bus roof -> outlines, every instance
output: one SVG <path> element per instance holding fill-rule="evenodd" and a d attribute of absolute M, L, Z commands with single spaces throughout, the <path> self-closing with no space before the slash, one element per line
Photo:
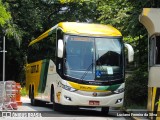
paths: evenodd
<path fill-rule="evenodd" d="M 95 24 L 87 23 L 70 22 L 60 22 L 60 23 L 51 28 L 35 39 L 30 42 L 29 46 L 43 39 L 51 34 L 52 34 L 53 31 L 57 28 L 63 29 L 62 30 L 63 32 L 67 34 L 67 33 L 70 34 L 78 35 L 95 36 L 100 37 L 104 36 L 108 37 L 106 36 L 122 36 L 122 34 L 115 28 L 110 25 Z"/>
<path fill-rule="evenodd" d="M 62 22 L 58 24 L 58 27 L 62 28 L 62 29 L 64 33 L 77 34 L 79 35 L 80 34 L 92 36 L 122 36 L 122 34 L 115 28 L 110 25 L 95 24 L 87 23 L 70 22 L 69 22 Z"/>

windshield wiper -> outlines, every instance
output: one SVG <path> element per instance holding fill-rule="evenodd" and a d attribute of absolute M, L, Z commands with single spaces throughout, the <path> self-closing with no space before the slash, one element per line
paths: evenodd
<path fill-rule="evenodd" d="M 92 57 L 92 62 L 86 70 L 85 72 L 80 79 L 82 80 L 80 81 L 83 81 L 85 77 L 91 68 L 92 65 L 92 74 L 93 72 L 93 65 L 95 65 L 95 62 L 94 64 L 93 59 Z M 99 53 L 98 55 L 98 63 L 100 66 L 102 70 L 103 71 L 104 71 L 103 67 L 100 62 L 99 59 Z M 97 66 L 95 66 L 95 67 L 96 67 Z"/>
<path fill-rule="evenodd" d="M 86 70 L 85 72 L 80 79 L 82 80 L 80 81 L 83 81 L 85 77 L 91 68 L 92 66 L 92 74 L 93 72 L 93 65 L 96 63 L 93 63 L 93 59 L 92 58 L 92 62 Z"/>

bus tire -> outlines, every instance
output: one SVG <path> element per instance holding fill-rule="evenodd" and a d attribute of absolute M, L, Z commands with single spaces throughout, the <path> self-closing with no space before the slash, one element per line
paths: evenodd
<path fill-rule="evenodd" d="M 34 98 L 34 87 L 32 87 L 31 94 L 31 99 L 30 97 L 31 103 L 32 106 L 36 106 L 36 100 Z"/>
<path fill-rule="evenodd" d="M 29 97 L 31 100 L 31 84 L 29 87 Z"/>
<path fill-rule="evenodd" d="M 102 107 L 101 109 L 101 113 L 107 115 L 108 115 L 109 111 L 109 107 Z"/>
<path fill-rule="evenodd" d="M 51 90 L 52 96 L 51 94 L 52 98 L 53 106 L 54 111 L 59 111 L 59 106 L 56 102 L 55 104 L 55 96 L 54 87 L 52 87 L 52 92 Z"/>

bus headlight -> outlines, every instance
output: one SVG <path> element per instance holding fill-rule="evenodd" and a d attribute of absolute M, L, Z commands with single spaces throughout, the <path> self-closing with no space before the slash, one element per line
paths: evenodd
<path fill-rule="evenodd" d="M 71 92 L 73 92 L 77 90 L 69 86 L 65 85 L 64 84 L 62 88 Z"/>
<path fill-rule="evenodd" d="M 123 88 L 119 88 L 115 91 L 113 92 L 117 94 L 124 92 L 126 90 Z"/>

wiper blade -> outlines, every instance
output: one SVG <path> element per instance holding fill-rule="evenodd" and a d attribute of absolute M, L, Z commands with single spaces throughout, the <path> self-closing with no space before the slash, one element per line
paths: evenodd
<path fill-rule="evenodd" d="M 92 66 L 92 74 L 93 72 L 93 67 L 94 63 L 92 62 L 90 66 L 89 64 L 89 66 L 85 72 L 80 79 L 82 80 L 80 81 L 83 81 L 85 77 L 91 68 Z"/>

